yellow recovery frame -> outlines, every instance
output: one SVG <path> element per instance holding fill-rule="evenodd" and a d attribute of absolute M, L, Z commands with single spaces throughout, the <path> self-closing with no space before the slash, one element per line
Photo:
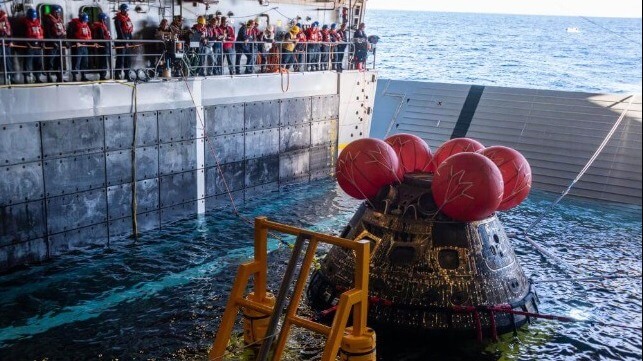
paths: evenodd
<path fill-rule="evenodd" d="M 273 231 L 296 236 L 298 241 L 295 247 L 299 247 L 300 253 L 303 241 L 307 240 L 309 244 L 295 286 L 271 360 L 276 361 L 281 360 L 291 326 L 298 326 L 329 337 L 322 356 L 322 361 L 335 361 L 341 345 L 343 351 L 360 352 L 359 360 L 375 360 L 375 333 L 367 327 L 369 267 L 370 257 L 370 242 L 366 240 L 354 241 L 305 230 L 273 222 L 264 217 L 255 218 L 254 261 L 240 265 L 214 344 L 209 353 L 209 361 L 222 361 L 240 309 L 253 312 L 270 318 L 275 327 L 281 314 L 279 302 L 275 305 L 274 297 L 267 292 L 267 240 L 269 231 Z M 342 294 L 339 300 L 335 317 L 331 327 L 297 316 L 297 312 L 317 247 L 319 242 L 354 250 L 356 259 L 354 288 Z M 245 292 L 250 279 L 254 274 L 254 291 L 246 296 Z M 271 348 L 274 335 L 260 335 L 264 340 L 269 342 L 267 349 Z M 353 316 L 353 327 L 346 328 L 351 311 Z"/>

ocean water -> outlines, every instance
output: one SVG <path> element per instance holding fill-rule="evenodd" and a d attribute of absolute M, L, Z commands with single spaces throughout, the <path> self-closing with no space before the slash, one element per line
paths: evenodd
<path fill-rule="evenodd" d="M 108 249 L 83 249 L 41 265 L 23 269 L 0 277 L 0 360 L 204 360 L 213 340 L 238 264 L 251 256 L 253 231 L 246 223 L 228 211 L 219 211 L 172 225 L 159 232 L 147 232 L 137 243 L 125 238 Z M 527 274 L 535 280 L 568 279 L 574 277 L 610 274 L 641 274 L 641 208 L 582 201 L 566 200 L 547 216 L 542 226 L 532 230 L 534 239 L 563 261 L 562 265 L 542 256 L 518 236 L 513 241 L 516 253 Z M 641 330 L 586 323 L 571 324 L 542 320 L 520 330 L 518 336 L 507 335 L 498 343 L 465 347 L 456 341 L 451 345 L 426 343 L 420 347 L 400 347 L 379 339 L 379 361 L 475 360 L 641 360 Z M 617 324 L 641 326 L 641 278 L 584 283 L 560 282 L 537 285 L 541 312 Z M 331 179 L 293 187 L 256 200 L 240 210 L 247 218 L 266 214 L 272 219 L 336 235 L 349 220 L 360 203 L 345 195 Z M 500 216 L 508 231 L 517 233 L 552 203 L 553 195 L 534 191 L 523 205 Z M 318 360 L 322 346 L 308 346 L 303 350 L 291 350 L 292 360 Z M 283 247 L 275 261 L 282 264 L 289 251 Z M 277 249 L 279 242 L 273 239 L 269 247 Z"/>
<path fill-rule="evenodd" d="M 366 16 L 367 34 L 380 36 L 375 58 L 377 68 L 386 79 L 423 81 L 590 92 L 595 93 L 641 93 L 642 65 L 642 19 L 564 17 L 452 13 L 414 12 L 372 10 Z M 567 32 L 572 27 L 578 28 L 579 32 Z"/>

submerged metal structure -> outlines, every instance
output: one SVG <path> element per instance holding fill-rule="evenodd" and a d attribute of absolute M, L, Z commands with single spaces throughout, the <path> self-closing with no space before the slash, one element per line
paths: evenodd
<path fill-rule="evenodd" d="M 433 332 L 448 335 L 472 336 L 495 335 L 516 329 L 528 321 L 527 317 L 485 311 L 483 307 L 503 305 L 514 310 L 537 312 L 537 297 L 515 256 L 513 249 L 501 223 L 495 215 L 481 221 L 468 223 L 454 221 L 441 214 L 434 202 L 431 190 L 432 174 L 412 174 L 406 176 L 402 184 L 384 188 L 375 200 L 364 202 L 342 234 L 345 239 L 369 240 L 371 244 L 369 324 L 378 331 L 421 333 Z M 309 301 L 316 309 L 331 309 L 340 294 L 351 286 L 355 257 L 348 251 L 334 246 L 323 260 L 320 269 L 313 274 L 308 290 Z"/>

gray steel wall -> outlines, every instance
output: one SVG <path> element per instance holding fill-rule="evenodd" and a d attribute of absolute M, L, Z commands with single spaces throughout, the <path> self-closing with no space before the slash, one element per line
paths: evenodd
<path fill-rule="evenodd" d="M 426 140 L 433 150 L 452 137 L 455 129 L 466 130 L 466 136 L 479 140 L 487 146 L 504 145 L 517 149 L 529 160 L 533 171 L 535 188 L 556 193 L 562 192 L 584 167 L 629 103 L 630 95 L 610 95 L 528 89 L 485 87 L 475 106 L 470 106 L 472 86 L 464 85 L 383 80 L 379 82 L 371 135 L 377 137 L 404 132 L 416 134 Z M 642 200 L 642 160 L 641 95 L 635 95 L 633 104 L 622 124 L 595 163 L 572 191 L 571 195 L 587 198 L 640 205 Z"/>
<path fill-rule="evenodd" d="M 339 95 L 323 95 L 255 102 L 205 106 L 202 119 L 195 113 L 199 110 L 193 107 L 142 112 L 136 116 L 136 139 L 134 139 L 134 116 L 130 113 L 18 123 L 12 122 L 0 124 L 0 162 L 2 166 L 0 180 L 0 271 L 25 262 L 39 261 L 62 254 L 75 248 L 91 245 L 106 247 L 111 242 L 119 242 L 132 233 L 132 206 L 133 168 L 136 172 L 137 216 L 139 231 L 151 230 L 198 213 L 200 203 L 208 210 L 229 205 L 226 183 L 238 203 L 255 194 L 277 190 L 284 185 L 330 176 L 333 170 L 336 153 L 339 112 Z M 205 129 L 196 122 L 204 119 Z M 201 187 L 198 180 L 204 178 L 206 183 Z M 134 151 L 135 168 L 131 165 Z"/>

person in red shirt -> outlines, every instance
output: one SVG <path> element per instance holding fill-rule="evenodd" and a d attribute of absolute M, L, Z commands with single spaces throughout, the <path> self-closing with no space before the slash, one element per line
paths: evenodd
<path fill-rule="evenodd" d="M 5 85 L 9 85 L 12 81 L 13 63 L 11 47 L 13 44 L 7 40 L 0 44 L 0 71 L 3 75 Z M 0 4 L 0 42 L 4 38 L 12 38 L 12 31 L 10 22 L 2 4 Z"/>
<path fill-rule="evenodd" d="M 27 77 L 35 76 L 35 83 L 42 83 L 41 77 L 43 69 L 42 56 L 42 40 L 44 37 L 43 29 L 37 13 L 35 9 L 28 9 L 24 20 L 25 34 L 25 38 L 30 39 L 30 40 L 26 42 L 27 49 L 25 59 L 25 67 Z"/>
<path fill-rule="evenodd" d="M 100 74 L 100 80 L 106 80 L 111 68 L 111 47 L 109 42 L 101 42 L 97 44 L 97 64 Z M 92 34 L 92 38 L 96 40 L 111 40 L 111 34 L 108 28 L 107 23 L 109 16 L 105 13 L 100 13 L 97 20 L 91 26 Z"/>
<path fill-rule="evenodd" d="M 234 60 L 235 48 L 234 43 L 236 39 L 234 28 L 228 25 L 228 21 L 226 17 L 221 18 L 220 32 L 220 36 L 223 41 L 223 56 L 221 62 L 221 66 L 223 69 L 223 59 L 227 60 L 228 64 L 229 74 L 234 74 Z"/>
<path fill-rule="evenodd" d="M 124 41 L 116 43 L 117 51 L 115 70 L 117 71 L 116 76 L 117 79 L 121 79 L 121 71 L 124 71 L 124 78 L 128 79 L 131 65 L 131 54 L 130 44 L 126 40 L 133 40 L 133 33 L 134 29 L 133 24 L 128 15 L 129 6 L 123 3 L 119 7 L 119 12 L 114 18 L 115 28 L 118 40 L 124 40 Z"/>
<path fill-rule="evenodd" d="M 302 29 L 301 24 L 295 25 L 301 30 L 297 34 L 297 43 L 295 47 L 295 53 L 294 57 L 296 65 L 294 68 L 294 71 L 306 71 L 307 47 L 307 37 L 305 33 Z"/>
<path fill-rule="evenodd" d="M 331 45 L 330 30 L 328 25 L 323 25 L 320 35 L 322 43 L 320 49 L 320 70 L 329 70 L 329 64 Z"/>
<path fill-rule="evenodd" d="M 339 63 L 339 43 L 343 42 L 343 35 L 337 29 L 337 24 L 333 23 L 331 26 L 329 34 L 331 45 L 331 54 L 332 70 L 340 70 Z"/>
<path fill-rule="evenodd" d="M 321 43 L 321 35 L 319 31 L 319 22 L 314 22 L 309 29 L 307 29 L 306 33 L 308 44 L 308 71 L 319 71 L 319 66 Z"/>
<path fill-rule="evenodd" d="M 214 75 L 222 75 L 222 70 L 221 63 L 223 34 L 220 25 L 220 17 L 211 17 L 208 23 L 208 40 L 211 45 L 212 43 L 213 53 L 213 65 L 211 73 Z"/>
<path fill-rule="evenodd" d="M 62 53 L 62 41 L 54 41 L 52 42 L 46 42 L 45 59 L 45 68 L 49 82 L 54 82 L 53 75 L 56 75 L 56 81 L 61 82 L 63 81 L 63 76 L 61 59 Z M 63 19 L 63 11 L 61 6 L 53 5 L 50 13 L 43 16 L 43 25 L 44 35 L 46 39 L 58 40 L 67 38 L 66 30 Z"/>
<path fill-rule="evenodd" d="M 72 68 L 80 78 L 81 81 L 88 81 L 87 77 L 88 61 L 88 47 L 94 45 L 86 41 L 92 39 L 92 33 L 88 23 L 89 23 L 89 15 L 83 12 L 79 17 L 72 20 L 69 27 L 70 31 L 69 38 L 82 41 L 75 43 L 72 47 Z"/>

